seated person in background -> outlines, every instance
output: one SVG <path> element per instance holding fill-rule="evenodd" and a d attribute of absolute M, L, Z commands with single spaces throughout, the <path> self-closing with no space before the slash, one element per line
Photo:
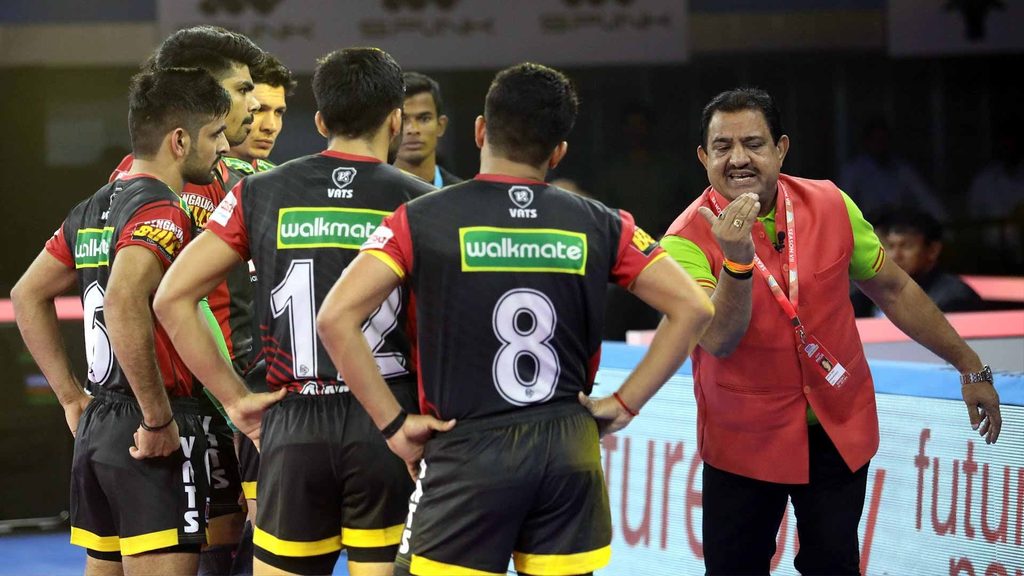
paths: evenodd
<path fill-rule="evenodd" d="M 985 305 L 980 296 L 956 275 L 945 272 L 937 265 L 943 247 L 942 236 L 942 227 L 936 219 L 925 212 L 903 209 L 889 210 L 877 219 L 875 228 L 888 256 L 917 282 L 942 312 L 974 311 L 984 309 Z M 865 295 L 855 289 L 850 293 L 856 317 L 883 315 Z"/>
<path fill-rule="evenodd" d="M 880 114 L 868 119 L 863 130 L 860 154 L 845 162 L 836 184 L 855 201 L 869 222 L 873 222 L 885 213 L 886 208 L 892 206 L 910 207 L 916 206 L 942 221 L 948 220 L 948 213 L 941 199 L 903 154 L 894 141 L 894 135 L 886 118 Z"/>

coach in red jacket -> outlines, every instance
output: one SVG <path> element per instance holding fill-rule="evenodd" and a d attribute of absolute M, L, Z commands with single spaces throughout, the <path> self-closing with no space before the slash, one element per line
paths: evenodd
<path fill-rule="evenodd" d="M 878 448 L 879 434 L 873 385 L 847 294 L 851 279 L 907 334 L 957 368 L 964 378 L 963 394 L 973 427 L 990 443 L 997 440 L 1001 425 L 999 402 L 990 371 L 959 336 L 923 291 L 898 266 L 887 260 L 876 235 L 854 203 L 830 181 L 801 179 L 779 173 L 790 144 L 771 96 L 762 90 L 742 88 L 721 93 L 705 107 L 702 117 L 702 142 L 696 151 L 712 185 L 675 220 L 661 244 L 710 293 L 718 314 L 693 355 L 700 455 L 704 461 L 703 494 L 703 546 L 708 574 L 768 574 L 776 535 L 789 497 L 793 500 L 801 546 L 794 563 L 802 574 L 859 574 L 859 551 L 857 531 L 865 497 L 868 463 Z"/>

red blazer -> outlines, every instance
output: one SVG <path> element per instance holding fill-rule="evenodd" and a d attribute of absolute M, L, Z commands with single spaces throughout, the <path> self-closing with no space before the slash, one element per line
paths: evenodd
<path fill-rule="evenodd" d="M 796 484 L 808 482 L 808 442 L 806 408 L 808 402 L 852 471 L 865 465 L 878 449 L 879 435 L 873 385 L 849 299 L 849 265 L 853 250 L 853 235 L 845 203 L 837 187 L 829 181 L 811 180 L 780 175 L 777 205 L 777 230 L 785 230 L 785 207 L 780 189 L 788 190 L 795 215 L 799 291 L 798 314 L 809 333 L 814 335 L 850 373 L 843 387 L 833 388 L 816 368 L 798 357 L 798 339 L 790 322 L 756 268 L 752 280 L 752 319 L 737 348 L 725 358 L 717 358 L 698 346 L 692 355 L 698 416 L 698 446 L 702 460 L 722 470 L 765 481 Z M 729 201 L 710 187 L 678 217 L 666 233 L 684 237 L 700 247 L 709 260 L 714 275 L 720 278 L 723 255 L 706 221 L 696 210 L 701 206 L 712 208 L 708 195 L 713 194 L 723 208 Z M 756 252 L 788 296 L 788 251 L 777 252 L 762 223 L 756 222 L 752 230 Z"/>

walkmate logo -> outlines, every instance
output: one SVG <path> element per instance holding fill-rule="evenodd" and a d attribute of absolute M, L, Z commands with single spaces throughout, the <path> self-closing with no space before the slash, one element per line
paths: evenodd
<path fill-rule="evenodd" d="M 102 229 L 92 228 L 80 229 L 76 236 L 74 254 L 75 268 L 92 268 L 108 265 L 109 249 L 114 227 L 107 227 Z"/>
<path fill-rule="evenodd" d="M 374 210 L 324 207 L 320 208 L 305 207 L 283 208 L 279 211 L 277 234 L 277 249 L 313 248 L 345 248 L 358 250 L 361 246 L 373 233 L 390 212 Z"/>
<path fill-rule="evenodd" d="M 587 255 L 587 236 L 582 233 L 553 229 L 522 229 L 487 227 L 469 227 L 459 229 L 462 272 L 491 272 L 502 271 L 567 273 L 585 275 Z"/>

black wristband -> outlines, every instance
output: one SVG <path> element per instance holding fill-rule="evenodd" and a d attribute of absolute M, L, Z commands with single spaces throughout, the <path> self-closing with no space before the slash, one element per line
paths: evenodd
<path fill-rule="evenodd" d="M 143 418 L 140 424 L 141 428 L 146 431 L 155 432 L 167 428 L 174 420 L 174 415 L 172 414 L 169 420 L 165 423 L 161 425 L 157 426 L 148 426 Z"/>
<path fill-rule="evenodd" d="M 394 436 L 403 425 L 408 415 L 405 409 L 401 409 L 397 416 L 384 428 L 380 431 L 386 440 Z"/>
<path fill-rule="evenodd" d="M 740 280 L 747 279 L 752 277 L 752 269 L 742 273 L 737 273 L 731 270 L 726 266 L 723 265 L 721 269 L 727 274 L 732 277 Z"/>

